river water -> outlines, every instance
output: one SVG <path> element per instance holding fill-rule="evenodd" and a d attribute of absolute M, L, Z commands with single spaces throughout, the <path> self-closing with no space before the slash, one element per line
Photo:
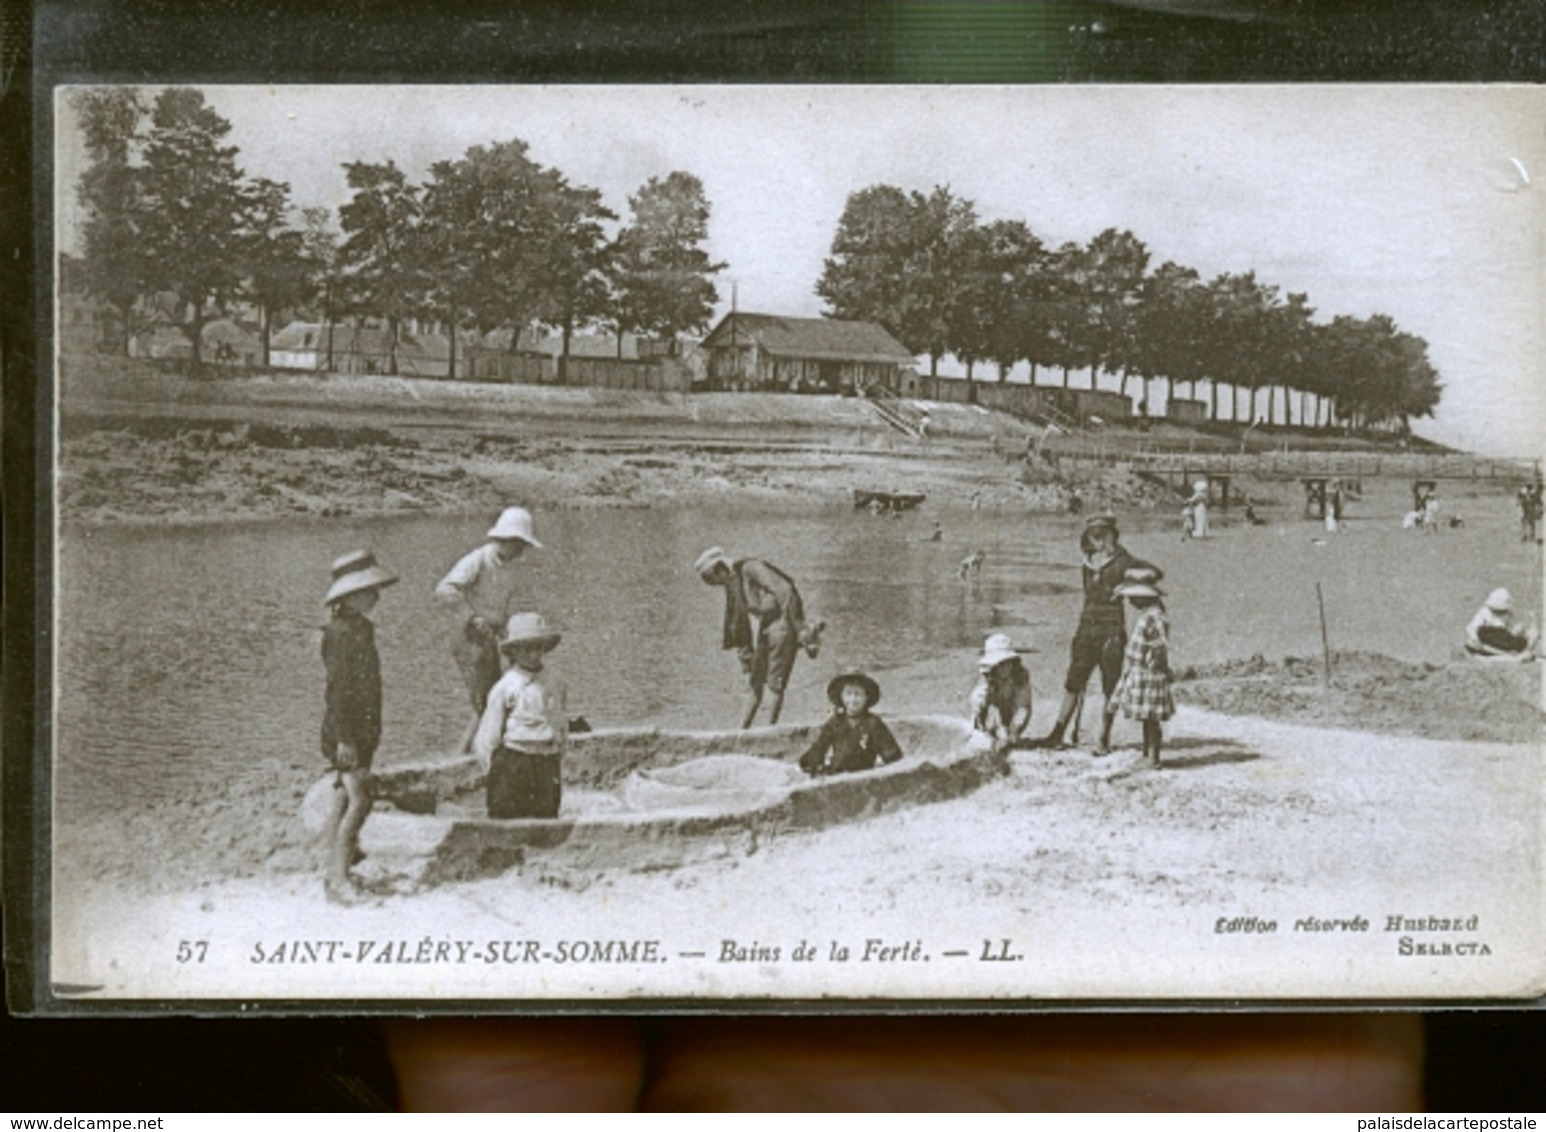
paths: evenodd
<path fill-rule="evenodd" d="M 447 651 L 448 626 L 430 591 L 459 555 L 480 543 L 489 518 L 419 517 L 170 528 L 66 528 L 59 544 L 55 794 L 62 816 L 106 813 L 126 805 L 210 790 L 262 761 L 320 770 L 317 738 L 324 686 L 319 647 L 330 561 L 353 546 L 370 546 L 403 580 L 386 592 L 375 613 L 384 684 L 384 739 L 378 763 L 418 759 L 452 749 L 472 714 Z M 797 662 L 785 711 L 788 722 L 821 718 L 825 680 L 840 666 L 863 666 L 886 684 L 886 671 L 948 656 L 963 689 L 972 679 L 968 651 L 1001 626 L 1038 649 L 1029 659 L 1040 717 L 1055 702 L 1080 601 L 1076 519 L 928 508 L 892 519 L 849 508 L 740 504 L 731 507 L 539 511 L 536 532 L 547 546 L 526 556 L 528 602 L 565 634 L 550 663 L 569 685 L 571 710 L 599 726 L 733 727 L 743 689 L 735 657 L 719 650 L 723 597 L 697 579 L 690 564 L 708 544 L 772 561 L 799 581 L 808 616 L 828 622 L 822 656 Z M 1466 622 L 1493 585 L 1512 586 L 1523 612 L 1539 608 L 1540 549 L 1518 543 L 1506 497 L 1469 501 L 1466 528 L 1428 537 L 1400 530 L 1397 512 L 1361 519 L 1332 539 L 1293 512 L 1262 528 L 1222 525 L 1207 542 L 1181 542 L 1173 514 L 1124 515 L 1124 540 L 1133 552 L 1165 566 L 1176 664 L 1249 656 L 1320 656 L 1322 604 L 1331 647 L 1365 649 L 1419 662 L 1452 660 Z M 973 549 L 986 554 L 980 577 L 963 583 L 957 565 Z"/>
<path fill-rule="evenodd" d="M 370 546 L 403 580 L 387 590 L 373 615 L 383 664 L 384 738 L 379 763 L 419 758 L 452 748 L 471 715 L 448 651 L 448 622 L 430 592 L 458 556 L 481 542 L 488 519 L 429 517 L 161 529 L 66 529 L 60 544 L 56 796 L 64 809 L 97 812 L 111 805 L 213 788 L 244 765 L 270 759 L 316 763 L 323 683 L 319 646 L 329 562 L 355 545 Z M 1004 620 L 1065 619 L 1077 605 L 1078 573 L 1065 552 L 1077 530 L 1071 521 L 1036 520 L 1036 530 L 976 512 L 875 516 L 846 507 L 786 509 L 742 506 L 715 509 L 577 510 L 539 513 L 536 532 L 546 547 L 524 556 L 526 601 L 565 634 L 550 663 L 569 685 L 571 710 L 598 726 L 636 725 L 730 727 L 736 722 L 742 688 L 735 657 L 718 649 L 724 598 L 696 578 L 691 563 L 708 544 L 772 561 L 798 580 L 809 617 L 828 622 L 821 658 L 797 662 L 785 712 L 790 721 L 820 718 L 825 680 L 838 666 L 857 665 L 875 672 L 979 643 Z M 963 584 L 958 562 L 974 548 L 986 554 L 977 580 Z M 936 518 L 947 527 L 939 542 L 929 539 Z"/>

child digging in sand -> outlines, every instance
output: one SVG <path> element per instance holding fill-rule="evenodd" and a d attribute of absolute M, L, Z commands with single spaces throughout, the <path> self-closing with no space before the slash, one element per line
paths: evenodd
<path fill-rule="evenodd" d="M 333 798 L 323 827 L 327 856 L 324 891 L 330 901 L 352 904 L 360 894 L 349 873 L 358 856 L 358 836 L 371 808 L 369 772 L 381 735 L 382 700 L 379 656 L 374 639 L 374 627 L 368 616 L 379 600 L 381 589 L 398 581 L 396 577 L 378 566 L 370 551 L 354 551 L 337 559 L 332 566 L 333 582 L 324 600 L 333 614 L 323 633 L 321 650 L 326 672 L 325 707 L 321 730 L 321 751 L 336 774 Z"/>
<path fill-rule="evenodd" d="M 1174 715 L 1168 649 L 1169 624 L 1162 600 L 1163 592 L 1157 586 L 1157 573 L 1151 569 L 1135 568 L 1126 571 L 1122 582 L 1112 592 L 1127 600 L 1137 614 L 1124 654 L 1124 667 L 1112 698 L 1128 718 L 1142 720 L 1144 757 L 1154 766 L 1160 765 L 1162 742 L 1162 722 Z"/>
<path fill-rule="evenodd" d="M 1019 654 L 1006 634 L 994 633 L 986 639 L 983 653 L 978 662 L 979 678 L 970 695 L 974 731 L 988 737 L 996 749 L 1009 750 L 1021 743 L 1031 720 L 1032 696 L 1030 677 Z"/>
<path fill-rule="evenodd" d="M 867 770 L 881 764 L 896 762 L 903 754 L 888 727 L 869 711 L 881 696 L 878 684 L 863 672 L 848 672 L 839 675 L 829 682 L 827 694 L 834 710 L 810 747 L 800 758 L 800 766 L 813 777 Z"/>

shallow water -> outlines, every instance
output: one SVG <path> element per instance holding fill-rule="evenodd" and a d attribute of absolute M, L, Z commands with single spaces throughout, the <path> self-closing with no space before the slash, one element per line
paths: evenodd
<path fill-rule="evenodd" d="M 333 556 L 367 544 L 404 580 L 386 592 L 375 613 L 384 678 L 384 738 L 378 764 L 417 759 L 452 748 L 472 714 L 447 651 L 448 626 L 430 591 L 458 556 L 480 542 L 488 519 L 425 517 L 166 529 L 68 529 L 60 541 L 55 795 L 64 815 L 101 813 L 155 799 L 213 790 L 244 767 L 269 760 L 320 770 L 322 596 Z M 822 717 L 824 681 L 839 667 L 864 666 L 886 684 L 886 671 L 951 655 L 970 684 L 970 651 L 992 630 L 1005 627 L 1038 650 L 1028 658 L 1041 712 L 1056 699 L 1079 602 L 1075 519 L 925 508 L 893 520 L 850 509 L 743 504 L 721 508 L 539 512 L 536 532 L 547 546 L 526 556 L 528 601 L 566 635 L 550 661 L 569 686 L 571 712 L 604 726 L 733 727 L 742 686 L 736 659 L 718 648 L 723 597 L 697 580 L 690 564 L 711 543 L 774 562 L 799 581 L 808 616 L 829 623 L 821 658 L 797 662 L 786 708 L 789 723 Z M 1345 534 L 1325 541 L 1316 525 L 1287 512 L 1263 528 L 1220 526 L 1207 542 L 1182 543 L 1170 514 L 1123 516 L 1128 547 L 1166 568 L 1175 666 L 1240 656 L 1320 655 L 1321 635 L 1315 584 L 1320 582 L 1333 649 L 1366 649 L 1414 660 L 1448 660 L 1475 605 L 1495 585 L 1513 586 L 1522 611 L 1539 608 L 1540 550 L 1517 543 L 1505 498 L 1470 501 L 1466 529 L 1428 537 L 1402 530 L 1392 516 L 1354 518 Z M 980 576 L 963 583 L 957 565 L 973 549 L 986 553 Z M 938 519 L 944 537 L 927 538 Z"/>
<path fill-rule="evenodd" d="M 370 545 L 403 580 L 386 591 L 374 614 L 385 682 L 382 763 L 422 757 L 452 747 L 472 715 L 448 652 L 448 623 L 429 595 L 457 556 L 480 543 L 487 519 L 409 518 L 204 528 L 67 530 L 61 540 L 57 794 L 62 804 L 95 810 L 110 802 L 216 788 L 221 776 L 259 759 L 316 760 L 322 691 L 320 602 L 332 557 L 356 545 Z M 1077 604 L 1077 570 L 1052 556 L 1071 537 L 1072 523 L 1014 524 L 979 513 L 879 517 L 847 508 L 578 510 L 537 515 L 537 534 L 546 546 L 525 556 L 527 601 L 565 634 L 550 663 L 570 686 L 570 709 L 594 725 L 734 726 L 742 687 L 735 658 L 719 649 L 723 596 L 699 582 L 690 565 L 711 543 L 772 561 L 797 579 L 811 618 L 829 623 L 820 660 L 797 662 L 785 713 L 791 720 L 820 717 L 825 679 L 839 666 L 858 665 L 876 672 L 941 652 L 977 646 L 1014 602 L 1019 621 Z M 980 576 L 963 585 L 957 564 L 973 548 L 987 553 Z M 927 540 L 937 517 L 949 528 L 939 543 Z"/>

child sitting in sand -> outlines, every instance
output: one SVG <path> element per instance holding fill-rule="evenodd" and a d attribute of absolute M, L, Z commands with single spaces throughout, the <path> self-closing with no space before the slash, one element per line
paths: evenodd
<path fill-rule="evenodd" d="M 979 678 L 970 696 L 974 731 L 989 737 L 995 749 L 1010 749 L 1021 740 L 1030 722 L 1032 710 L 1031 680 L 1024 664 L 1006 634 L 996 633 L 988 637 L 978 663 Z"/>
<path fill-rule="evenodd" d="M 840 674 L 828 683 L 827 696 L 834 710 L 812 744 L 799 759 L 800 767 L 813 777 L 867 770 L 879 765 L 894 762 L 903 756 L 894 737 L 884 722 L 869 711 L 880 698 L 879 685 L 865 673 L 854 671 Z"/>
<path fill-rule="evenodd" d="M 1505 587 L 1493 591 L 1468 625 L 1466 631 L 1466 649 L 1474 654 L 1485 656 L 1505 656 L 1528 659 L 1535 655 L 1538 633 L 1533 625 L 1520 626 L 1512 616 L 1513 607 L 1511 594 Z"/>
<path fill-rule="evenodd" d="M 374 640 L 374 627 L 368 616 L 379 600 L 380 591 L 399 579 L 378 566 L 370 551 L 356 551 L 338 558 L 332 565 L 333 582 L 324 599 L 333 616 L 323 631 L 321 652 L 326 672 L 325 707 L 321 729 L 321 753 L 336 773 L 333 794 L 323 825 L 327 856 L 324 890 L 329 900 L 351 904 L 360 894 L 349 872 L 358 857 L 358 836 L 371 808 L 369 774 L 381 735 L 382 701 L 379 654 Z"/>
<path fill-rule="evenodd" d="M 1160 765 L 1162 741 L 1162 723 L 1174 714 L 1168 651 L 1169 625 L 1162 600 L 1163 592 L 1157 586 L 1158 574 L 1151 568 L 1134 568 L 1125 571 L 1123 581 L 1112 590 L 1115 595 L 1126 599 L 1138 615 L 1130 634 L 1124 654 L 1124 667 L 1112 698 L 1127 717 L 1142 721 L 1144 755 L 1153 766 Z"/>
<path fill-rule="evenodd" d="M 487 770 L 487 813 L 490 818 L 556 818 L 561 803 L 561 768 L 569 731 L 565 688 L 559 680 L 544 672 L 544 656 L 562 640 L 538 612 L 522 612 L 509 617 L 500 642 L 500 651 L 510 665 L 490 692 L 471 749 Z"/>

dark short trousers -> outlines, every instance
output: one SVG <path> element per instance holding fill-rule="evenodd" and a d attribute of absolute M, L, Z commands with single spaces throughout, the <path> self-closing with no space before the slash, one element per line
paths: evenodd
<path fill-rule="evenodd" d="M 481 713 L 486 705 L 489 692 L 502 676 L 502 669 L 497 642 L 492 634 L 479 633 L 469 622 L 453 638 L 451 651 L 468 693 L 469 701 L 475 712 Z"/>
<path fill-rule="evenodd" d="M 753 659 L 749 680 L 752 689 L 760 690 L 765 686 L 776 693 L 782 693 L 786 688 L 799 650 L 799 628 L 784 618 L 761 630 Z"/>
<path fill-rule="evenodd" d="M 1483 626 L 1477 630 L 1477 639 L 1483 644 L 1491 648 L 1507 652 L 1524 652 L 1529 644 L 1527 637 L 1511 633 L 1506 629 L 1496 626 Z"/>
<path fill-rule="evenodd" d="M 1121 635 L 1076 634 L 1071 645 L 1071 658 L 1064 687 L 1068 693 L 1077 694 L 1083 691 L 1096 667 L 1100 668 L 1104 695 L 1109 698 L 1115 689 L 1121 674 L 1125 642 Z"/>
<path fill-rule="evenodd" d="M 502 747 L 492 753 L 487 780 L 487 811 L 489 817 L 504 819 L 527 818 L 554 818 L 558 815 L 561 798 L 561 756 L 557 754 L 537 754 L 515 751 Z"/>

